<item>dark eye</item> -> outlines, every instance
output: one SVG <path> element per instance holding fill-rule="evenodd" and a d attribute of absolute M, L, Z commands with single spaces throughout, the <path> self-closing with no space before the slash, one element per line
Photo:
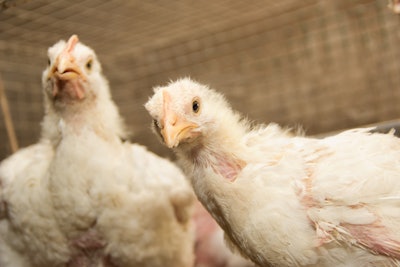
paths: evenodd
<path fill-rule="evenodd" d="M 192 105 L 192 109 L 194 113 L 198 113 L 200 109 L 200 104 L 199 100 L 195 99 L 194 101 L 193 99 Z"/>
<path fill-rule="evenodd" d="M 153 121 L 153 128 L 152 128 L 154 132 L 158 135 L 161 140 L 163 140 L 163 137 L 161 133 L 161 129 L 157 120 L 155 118 Z"/>
<path fill-rule="evenodd" d="M 49 57 L 47 60 L 47 65 L 50 66 L 51 65 L 51 61 Z"/>
<path fill-rule="evenodd" d="M 153 119 L 153 123 L 154 127 L 159 128 L 160 128 L 160 127 L 157 120 L 155 119 Z"/>
<path fill-rule="evenodd" d="M 91 70 L 92 66 L 92 60 L 89 60 L 86 64 L 86 68 L 89 70 Z"/>

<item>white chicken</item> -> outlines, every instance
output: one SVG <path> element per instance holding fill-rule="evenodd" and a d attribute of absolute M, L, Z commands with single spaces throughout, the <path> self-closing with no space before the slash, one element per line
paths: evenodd
<path fill-rule="evenodd" d="M 203 206 L 198 200 L 195 207 L 194 220 L 196 228 L 195 261 L 195 267 L 254 267 L 255 265 L 250 261 L 239 255 L 234 253 L 228 248 L 224 238 L 223 231 Z"/>
<path fill-rule="evenodd" d="M 232 109 L 222 95 L 205 86 L 186 78 L 154 89 L 155 93 L 145 105 L 154 120 L 155 129 L 162 137 L 166 145 L 175 151 L 185 171 L 189 175 L 196 194 L 223 229 L 228 240 L 255 263 L 261 266 L 400 266 L 400 140 L 391 134 L 370 134 L 367 129 L 350 130 L 322 140 L 293 135 L 274 124 L 253 126 Z"/>
<path fill-rule="evenodd" d="M 125 130 L 117 109 L 111 98 L 108 84 L 101 72 L 101 67 L 93 50 L 78 41 L 77 35 L 73 35 L 67 42 L 61 40 L 48 50 L 49 64 L 42 75 L 45 109 L 41 140 L 36 144 L 21 150 L 2 162 L 0 168 L 0 267 L 82 267 L 89 266 L 192 267 L 194 263 L 194 227 L 192 218 L 195 198 L 193 191 L 180 170 L 173 164 L 147 151 L 144 147 L 121 141 L 125 136 Z"/>

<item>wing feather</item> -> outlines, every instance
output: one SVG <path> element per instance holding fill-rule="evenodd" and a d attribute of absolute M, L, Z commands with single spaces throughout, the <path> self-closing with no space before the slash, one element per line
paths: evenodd
<path fill-rule="evenodd" d="M 345 132 L 336 136 L 327 138 L 315 143 L 315 147 L 305 149 L 309 155 L 305 154 L 304 158 L 308 169 L 308 177 L 304 179 L 305 185 L 304 203 L 307 207 L 310 220 L 314 225 L 321 244 L 329 243 L 333 241 L 342 242 L 368 250 L 375 254 L 380 254 L 396 259 L 400 259 L 400 190 L 400 140 L 391 134 L 371 134 L 361 130 Z M 320 157 L 311 157 L 316 154 L 325 155 Z"/>

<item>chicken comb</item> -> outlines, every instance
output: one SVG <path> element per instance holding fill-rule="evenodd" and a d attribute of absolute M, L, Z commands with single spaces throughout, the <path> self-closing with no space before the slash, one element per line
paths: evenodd
<path fill-rule="evenodd" d="M 66 47 L 65 51 L 69 53 L 72 52 L 72 51 L 76 45 L 79 41 L 78 36 L 74 34 L 75 35 L 72 35 L 69 39 L 67 43 L 67 47 Z"/>

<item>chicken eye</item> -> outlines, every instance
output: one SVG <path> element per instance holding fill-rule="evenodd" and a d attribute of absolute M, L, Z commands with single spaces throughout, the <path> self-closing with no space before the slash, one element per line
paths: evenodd
<path fill-rule="evenodd" d="M 50 66 L 51 65 L 51 61 L 49 57 L 47 60 L 47 65 Z"/>
<path fill-rule="evenodd" d="M 154 127 L 159 128 L 160 128 L 157 120 L 155 119 L 153 119 L 153 123 Z"/>
<path fill-rule="evenodd" d="M 192 109 L 194 113 L 198 113 L 200 109 L 200 103 L 198 99 L 194 99 L 196 100 L 193 100 L 192 105 Z"/>
<path fill-rule="evenodd" d="M 93 63 L 91 59 L 86 63 L 86 67 L 88 71 L 89 70 L 90 71 L 92 67 L 92 63 Z"/>

